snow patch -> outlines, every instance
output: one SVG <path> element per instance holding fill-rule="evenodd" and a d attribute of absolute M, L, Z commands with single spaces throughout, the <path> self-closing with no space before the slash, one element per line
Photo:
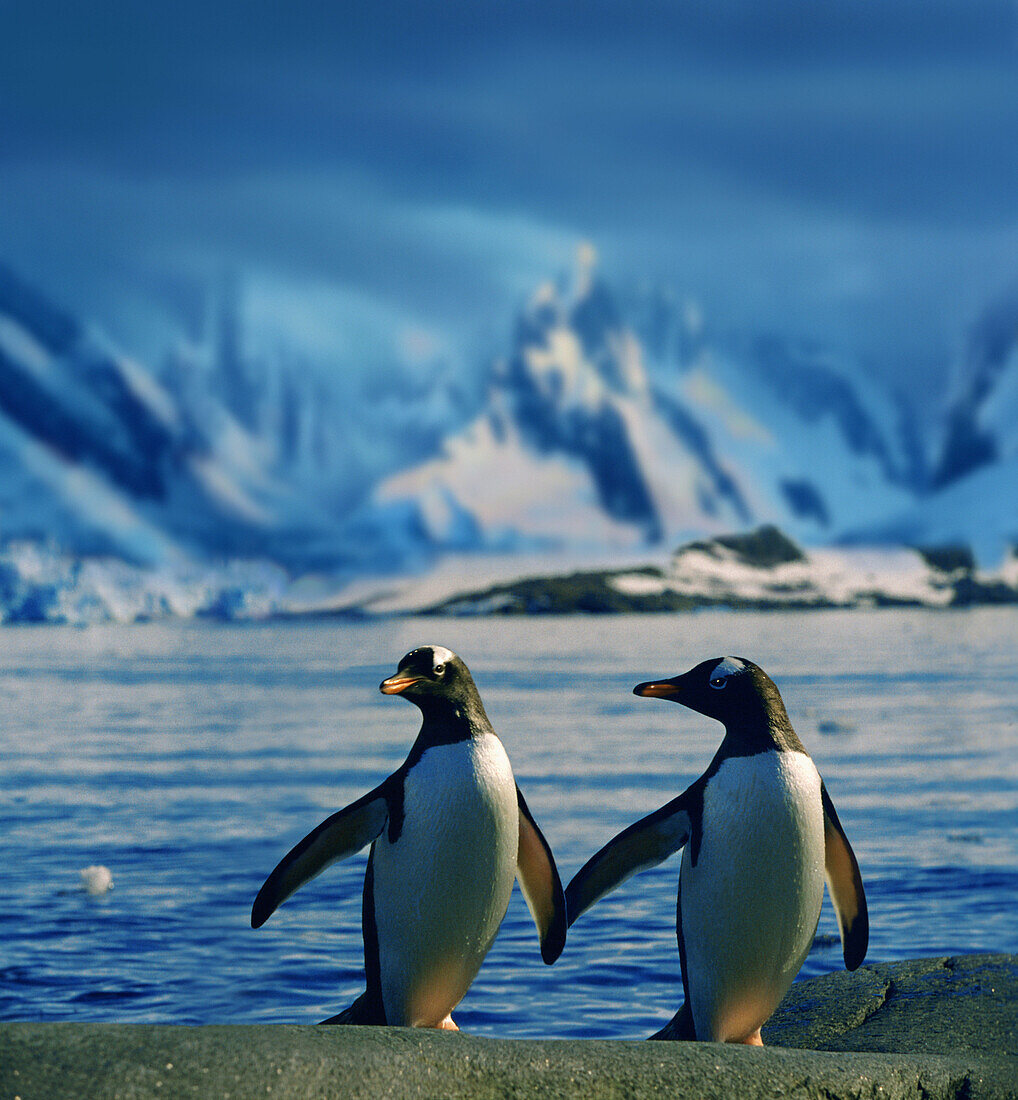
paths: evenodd
<path fill-rule="evenodd" d="M 918 552 L 905 549 L 866 548 L 813 550 L 804 560 L 784 563 L 765 569 L 743 562 L 733 552 L 714 546 L 711 550 L 685 549 L 677 554 L 668 573 L 661 578 L 640 574 L 625 574 L 612 578 L 610 584 L 624 594 L 648 596 L 671 592 L 724 604 L 851 607 L 869 603 L 906 603 L 937 607 L 947 606 L 954 599 L 954 588 L 943 575 L 928 565 Z"/>

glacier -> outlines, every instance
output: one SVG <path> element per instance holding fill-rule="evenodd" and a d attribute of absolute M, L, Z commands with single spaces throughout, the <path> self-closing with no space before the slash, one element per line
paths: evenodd
<path fill-rule="evenodd" d="M 73 556 L 40 542 L 12 542 L 0 550 L 0 623 L 67 624 L 76 626 L 199 617 L 234 621 L 262 619 L 289 611 L 290 577 L 284 569 L 268 561 L 233 561 L 218 566 L 196 561 L 139 565 L 116 557 Z"/>

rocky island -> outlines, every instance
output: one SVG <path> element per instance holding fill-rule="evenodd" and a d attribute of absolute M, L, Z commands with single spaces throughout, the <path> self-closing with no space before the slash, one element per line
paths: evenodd
<path fill-rule="evenodd" d="M 771 524 L 748 532 L 690 542 L 678 547 L 665 567 L 655 565 L 522 577 L 476 591 L 457 593 L 418 610 L 431 615 L 494 615 L 683 611 L 715 607 L 763 610 L 799 610 L 863 607 L 960 607 L 1018 602 L 1018 558 L 1012 555 L 995 571 L 980 570 L 970 548 L 959 546 L 903 548 L 851 546 L 805 550 Z"/>

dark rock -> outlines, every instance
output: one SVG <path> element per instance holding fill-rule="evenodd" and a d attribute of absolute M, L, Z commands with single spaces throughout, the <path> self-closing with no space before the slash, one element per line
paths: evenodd
<path fill-rule="evenodd" d="M 700 602 L 670 590 L 650 595 L 631 595 L 618 590 L 610 583 L 611 578 L 620 574 L 610 571 L 592 571 L 549 577 L 527 578 L 457 597 L 425 610 L 423 614 L 458 615 L 483 613 L 505 615 L 528 614 L 600 614 L 632 612 L 689 610 Z M 660 576 L 660 570 L 645 569 L 628 571 Z"/>
<path fill-rule="evenodd" d="M 972 573 L 976 567 L 976 562 L 971 548 L 965 545 L 942 545 L 944 546 L 916 547 L 917 551 L 928 565 L 942 573 L 949 574 L 960 572 L 968 574 Z"/>
<path fill-rule="evenodd" d="M 526 1098 L 582 1100 L 691 1097 L 754 1100 L 792 1095 L 804 1100 L 938 1098 L 966 1097 L 975 1100 L 1014 1096 L 998 1068 L 957 1059 L 746 1048 L 714 1044 L 482 1039 L 464 1035 L 386 1028 L 277 1025 L 200 1027 L 81 1024 L 0 1024 L 0 1087 L 3 1096 L 37 1100 L 145 1100 L 193 1097 L 208 1100 L 268 1096 L 278 1100 L 443 1098 L 447 1100 Z"/>
<path fill-rule="evenodd" d="M 794 985 L 763 1032 L 766 1043 L 818 1050 L 953 1055 L 964 1054 L 1006 1055 L 1018 1059 L 1018 957 L 1007 955 L 976 955 L 864 966 L 852 974 L 843 971 Z"/>
<path fill-rule="evenodd" d="M 774 525 L 764 525 L 749 532 L 717 537 L 708 541 L 689 543 L 678 549 L 677 555 L 686 550 L 702 550 L 715 555 L 719 547 L 731 552 L 743 563 L 757 568 L 768 569 L 782 564 L 807 560 L 806 556 L 800 547 Z"/>
<path fill-rule="evenodd" d="M 977 956 L 869 966 L 796 985 L 764 1033 L 771 1046 L 761 1049 L 707 1043 L 485 1039 L 466 1035 L 387 1028 L 278 1025 L 193 1027 L 102 1024 L 0 1023 L 0 1096 L 39 1100 L 136 1100 L 160 1098 L 342 1098 L 546 1098 L 550 1100 L 614 1098 L 735 1097 L 745 1100 L 792 1096 L 806 1100 L 927 1098 L 986 1100 L 1018 1096 L 1018 1060 L 1015 1056 L 1015 1017 L 1018 1000 L 1018 957 Z M 792 1043 L 816 1049 L 785 1049 Z"/>
<path fill-rule="evenodd" d="M 954 595 L 951 606 L 962 607 L 982 605 L 1009 604 L 1018 602 L 1018 589 L 1000 580 L 983 581 L 971 576 L 967 575 L 958 579 L 954 584 Z"/>

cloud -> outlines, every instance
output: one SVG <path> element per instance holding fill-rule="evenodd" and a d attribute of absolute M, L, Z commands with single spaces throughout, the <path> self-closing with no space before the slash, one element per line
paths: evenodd
<path fill-rule="evenodd" d="M 700 298 L 713 325 L 785 327 L 840 341 L 911 382 L 952 355 L 952 332 L 1013 276 L 1018 219 L 1018 84 L 1016 8 L 1009 0 L 890 0 L 886 3 L 728 0 L 713 3 L 533 0 L 397 0 L 382 7 L 184 0 L 170 8 L 118 0 L 91 7 L 63 0 L 0 8 L 0 250 L 44 286 L 157 346 L 195 284 L 230 266 L 257 271 L 276 287 L 317 285 L 454 340 L 506 318 L 528 288 L 568 264 L 578 238 L 597 242 L 609 274 L 620 281 L 659 277 Z"/>
<path fill-rule="evenodd" d="M 529 217 L 441 204 L 415 204 L 349 172 L 267 173 L 224 180 L 141 178 L 64 166 L 0 169 L 0 233 L 6 260 L 80 315 L 96 319 L 133 352 L 156 364 L 181 334 L 200 335 L 213 297 L 227 275 L 243 283 L 251 339 L 357 372 L 400 354 L 400 333 L 429 331 L 446 349 L 471 350 L 478 331 L 502 326 L 536 282 L 570 265 L 578 235 Z M 41 211 L 52 214 L 40 234 Z"/>

